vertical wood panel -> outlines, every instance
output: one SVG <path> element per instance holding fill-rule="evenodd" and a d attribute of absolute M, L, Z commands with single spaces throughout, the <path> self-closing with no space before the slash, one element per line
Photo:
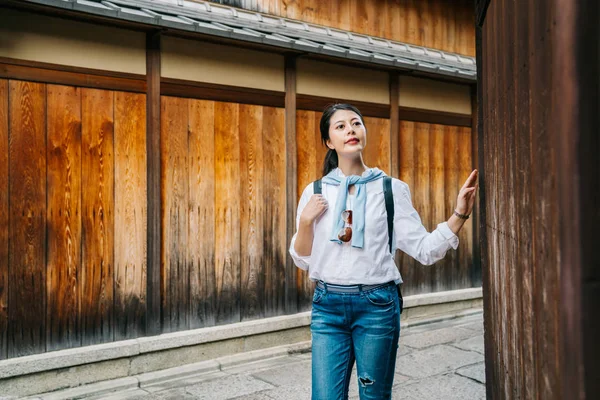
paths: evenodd
<path fill-rule="evenodd" d="M 366 117 L 364 122 L 367 130 L 367 145 L 363 154 L 365 164 L 369 167 L 378 167 L 390 175 L 390 154 L 389 150 L 390 146 L 390 120 L 379 118 Z"/>
<path fill-rule="evenodd" d="M 4 359 L 8 357 L 8 316 L 9 307 L 8 300 L 9 278 L 9 239 L 10 235 L 9 228 L 9 137 L 8 104 L 9 88 L 8 81 L 2 79 L 0 82 L 0 360 Z"/>
<path fill-rule="evenodd" d="M 430 152 L 429 156 L 430 162 L 430 180 L 431 202 L 431 230 L 439 223 L 448 219 L 446 211 L 446 191 L 451 192 L 455 191 L 453 185 L 445 186 L 445 168 L 453 168 L 453 165 L 444 165 L 444 126 L 440 125 L 431 125 L 430 130 Z M 449 260 L 445 259 L 430 267 L 431 285 L 434 291 L 441 291 L 447 288 L 452 281 L 449 282 L 444 279 L 444 271 L 448 269 Z M 451 251 L 448 253 L 455 253 Z"/>
<path fill-rule="evenodd" d="M 215 275 L 215 219 L 214 215 L 215 199 L 215 105 L 214 101 L 196 100 L 189 100 L 189 200 L 190 204 L 189 210 L 188 260 L 190 267 L 190 328 L 198 328 L 215 324 L 215 292 L 216 288 Z"/>
<path fill-rule="evenodd" d="M 215 106 L 215 251 L 215 264 L 217 311 L 216 323 L 227 323 L 240 321 L 240 300 L 239 296 L 240 280 L 239 268 L 241 255 L 240 242 L 240 206 L 241 184 L 239 178 L 240 170 L 240 145 L 238 141 L 239 123 L 239 108 L 238 104 L 217 102 Z"/>
<path fill-rule="evenodd" d="M 458 190 L 462 185 L 459 178 L 459 146 L 458 127 L 446 126 L 444 129 L 444 161 L 445 165 L 444 172 L 444 179 L 446 188 L 445 193 L 445 212 L 446 220 L 455 211 Z M 447 266 L 444 270 L 444 280 L 451 283 L 460 277 L 460 267 L 458 253 L 450 250 L 445 260 Z M 466 249 L 461 240 L 458 252 L 459 253 Z"/>
<path fill-rule="evenodd" d="M 146 301 L 147 257 L 146 226 L 147 222 L 146 125 L 146 100 L 144 95 L 121 92 L 115 92 L 115 236 L 115 272 L 115 302 L 115 340 L 120 340 L 138 337 L 144 335 L 146 330 Z"/>
<path fill-rule="evenodd" d="M 163 329 L 164 332 L 183 330 L 188 328 L 189 272 L 186 250 L 188 243 L 188 181 L 189 177 L 188 166 L 188 99 L 162 96 L 161 101 L 161 161 L 163 209 L 162 244 L 162 272 L 161 276 Z"/>
<path fill-rule="evenodd" d="M 415 144 L 415 127 L 416 123 L 411 121 L 400 121 L 399 144 L 399 179 L 405 182 L 410 188 L 414 203 L 414 193 L 415 171 L 416 163 L 414 150 Z M 416 282 L 415 277 L 417 265 L 413 258 L 402 252 L 399 253 L 398 265 L 404 282 L 403 289 L 403 295 L 410 295 L 418 292 L 418 289 L 413 289 L 413 283 Z"/>
<path fill-rule="evenodd" d="M 430 167 L 431 163 L 430 158 L 430 125 L 423 123 L 416 123 L 414 146 L 415 177 L 414 184 L 411 188 L 413 204 L 420 216 L 423 224 L 427 230 L 431 230 L 432 223 L 431 220 L 432 203 L 430 187 Z M 423 266 L 417 262 L 415 269 L 415 282 L 419 289 L 420 293 L 431 291 L 431 269 Z"/>
<path fill-rule="evenodd" d="M 45 233 L 46 211 L 46 85 L 12 80 L 9 84 L 9 194 L 12 207 L 10 211 L 9 222 L 10 239 L 9 244 L 10 263 L 9 268 L 9 320 L 8 357 L 18 357 L 45 351 L 46 261 L 46 237 Z"/>
<path fill-rule="evenodd" d="M 265 230 L 264 245 L 264 259 L 266 279 L 265 288 L 265 316 L 282 314 L 285 309 L 285 268 L 287 248 L 286 237 L 286 195 L 284 186 L 286 177 L 286 171 L 284 126 L 284 110 L 279 108 L 264 107 L 263 116 L 263 150 L 265 167 L 264 172 L 264 192 L 265 198 L 270 200 L 264 205 L 264 226 Z"/>
<path fill-rule="evenodd" d="M 46 319 L 47 330 L 46 351 L 75 347 L 80 345 L 78 280 L 81 270 L 81 97 L 80 88 L 65 86 L 47 85 L 47 241 L 48 245 L 47 258 L 47 296 Z"/>
<path fill-rule="evenodd" d="M 248 105 L 240 105 L 239 118 L 240 166 L 240 179 L 242 183 L 241 210 L 241 296 L 242 300 L 241 315 L 242 320 L 259 318 L 264 315 L 265 302 L 267 286 L 266 282 L 271 278 L 267 275 L 265 257 L 266 244 L 271 226 L 265 231 L 265 209 L 272 199 L 266 196 L 265 190 L 266 182 L 266 172 L 275 167 L 271 161 L 263 157 L 263 135 L 263 120 L 263 107 Z M 268 154 L 272 153 L 265 149 Z M 264 201 L 269 198 L 269 202 Z"/>
<path fill-rule="evenodd" d="M 80 292 L 81 300 L 82 345 L 96 344 L 113 340 L 113 314 L 114 216 L 113 212 L 114 200 L 114 93 L 110 91 L 91 89 L 81 89 L 82 101 L 82 259 Z"/>
<path fill-rule="evenodd" d="M 473 266 L 473 260 L 472 258 L 474 250 L 473 235 L 473 219 L 468 219 L 459 233 L 460 249 L 458 252 L 459 268 L 458 275 L 455 279 L 457 284 L 464 288 L 472 286 L 471 277 L 471 273 Z M 453 190 L 455 199 L 456 203 L 456 195 L 472 171 L 472 151 L 471 128 L 465 127 L 457 127 L 456 132 L 458 147 L 458 176 Z"/>

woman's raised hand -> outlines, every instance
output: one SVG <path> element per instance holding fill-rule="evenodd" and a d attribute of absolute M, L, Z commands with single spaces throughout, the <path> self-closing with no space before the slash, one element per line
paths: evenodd
<path fill-rule="evenodd" d="M 461 214 L 467 215 L 471 214 L 476 196 L 476 192 L 478 187 L 477 177 L 478 179 L 478 171 L 474 169 L 460 190 L 457 199 L 457 206 L 456 211 Z"/>
<path fill-rule="evenodd" d="M 328 207 L 328 203 L 322 194 L 313 194 L 305 207 L 302 212 L 300 218 L 301 222 L 308 223 L 312 224 L 314 221 L 326 211 Z"/>

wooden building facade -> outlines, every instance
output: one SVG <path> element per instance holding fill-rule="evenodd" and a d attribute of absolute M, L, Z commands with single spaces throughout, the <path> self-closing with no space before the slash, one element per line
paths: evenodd
<path fill-rule="evenodd" d="M 219 38 L 53 8 L 42 1 L 4 1 L 0 6 L 0 215 L 0 359 L 292 313 L 309 310 L 313 285 L 292 263 L 287 251 L 293 231 L 297 201 L 304 187 L 319 176 L 325 149 L 320 142 L 318 124 L 322 109 L 334 100 L 354 103 L 364 112 L 369 139 L 365 161 L 410 184 L 414 203 L 428 230 L 451 215 L 458 190 L 477 161 L 472 110 L 476 109 L 472 78 L 443 76 L 361 62 L 346 61 L 302 51 Z M 345 19 L 358 19 L 372 7 L 387 11 L 391 28 L 356 27 L 372 34 L 472 56 L 474 27 L 465 15 L 473 9 L 467 2 L 419 1 L 415 2 L 370 1 L 336 22 L 325 18 L 336 13 L 283 12 L 278 1 L 259 11 L 351 29 Z M 461 246 L 437 264 L 427 268 L 400 254 L 397 262 L 405 280 L 404 291 L 407 295 L 481 286 L 481 274 L 472 219 L 460 233 Z M 397 21 L 409 21 L 409 33 L 397 30 Z M 430 22 L 414 22 L 415 15 Z"/>
<path fill-rule="evenodd" d="M 478 2 L 477 55 L 480 109 L 478 113 L 481 216 L 481 249 L 483 274 L 487 399 L 600 399 L 599 368 L 600 347 L 597 340 L 600 330 L 596 315 L 600 300 L 599 260 L 595 242 L 599 236 L 600 216 L 600 166 L 598 161 L 600 116 L 599 90 L 600 52 L 598 45 L 600 9 L 597 1 L 578 1 L 530 0 L 526 1 L 482 0 Z"/>

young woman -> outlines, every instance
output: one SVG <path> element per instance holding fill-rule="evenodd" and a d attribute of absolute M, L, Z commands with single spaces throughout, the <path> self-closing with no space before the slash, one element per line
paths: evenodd
<path fill-rule="evenodd" d="M 397 288 L 402 279 L 392 257 L 396 249 L 400 249 L 425 265 L 430 265 L 443 258 L 448 250 L 458 246 L 457 235 L 473 207 L 477 186 L 477 170 L 473 171 L 459 192 L 454 213 L 447 222 L 440 223 L 432 233 L 427 232 L 412 204 L 408 186 L 400 180 L 392 179 L 394 210 L 392 252 L 389 247 L 387 217 L 382 181 L 385 175 L 380 169 L 367 167 L 363 160 L 363 152 L 367 143 L 367 131 L 360 111 L 350 104 L 335 104 L 325 110 L 320 122 L 321 137 L 328 150 L 324 164 L 321 194 L 314 194 L 313 183 L 307 186 L 300 199 L 297 214 L 297 231 L 292 239 L 289 251 L 297 266 L 309 272 L 310 279 L 317 282 L 313 298 L 311 330 L 312 336 L 312 400 L 335 400 L 347 398 L 352 367 L 356 360 L 360 399 L 391 399 L 400 327 L 400 303 Z"/>

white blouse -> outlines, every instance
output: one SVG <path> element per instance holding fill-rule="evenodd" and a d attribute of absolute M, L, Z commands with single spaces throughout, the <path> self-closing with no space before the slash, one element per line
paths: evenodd
<path fill-rule="evenodd" d="M 294 249 L 297 233 L 293 236 L 289 251 L 297 267 L 309 271 L 309 278 L 314 281 L 321 280 L 328 283 L 344 285 L 385 283 L 391 281 L 401 283 L 402 279 L 389 250 L 388 239 L 387 217 L 383 189 L 383 178 L 366 184 L 367 194 L 364 239 L 363 249 L 352 247 L 350 242 L 341 244 L 331 241 L 332 217 L 339 187 L 322 183 L 322 193 L 328 202 L 328 210 L 315 221 L 312 253 L 308 256 L 299 256 Z M 457 249 L 459 242 L 458 237 L 451 231 L 446 222 L 440 223 L 433 232 L 428 233 L 412 204 L 408 185 L 397 179 L 391 179 L 395 210 L 393 237 L 393 250 L 399 249 L 411 256 L 424 265 L 430 265 L 442 259 L 450 248 Z M 296 222 L 298 227 L 301 213 L 313 194 L 312 182 L 304 190 L 298 205 Z M 347 206 L 350 210 L 354 196 L 348 195 Z M 335 170 L 339 176 L 344 176 L 339 168 Z"/>

